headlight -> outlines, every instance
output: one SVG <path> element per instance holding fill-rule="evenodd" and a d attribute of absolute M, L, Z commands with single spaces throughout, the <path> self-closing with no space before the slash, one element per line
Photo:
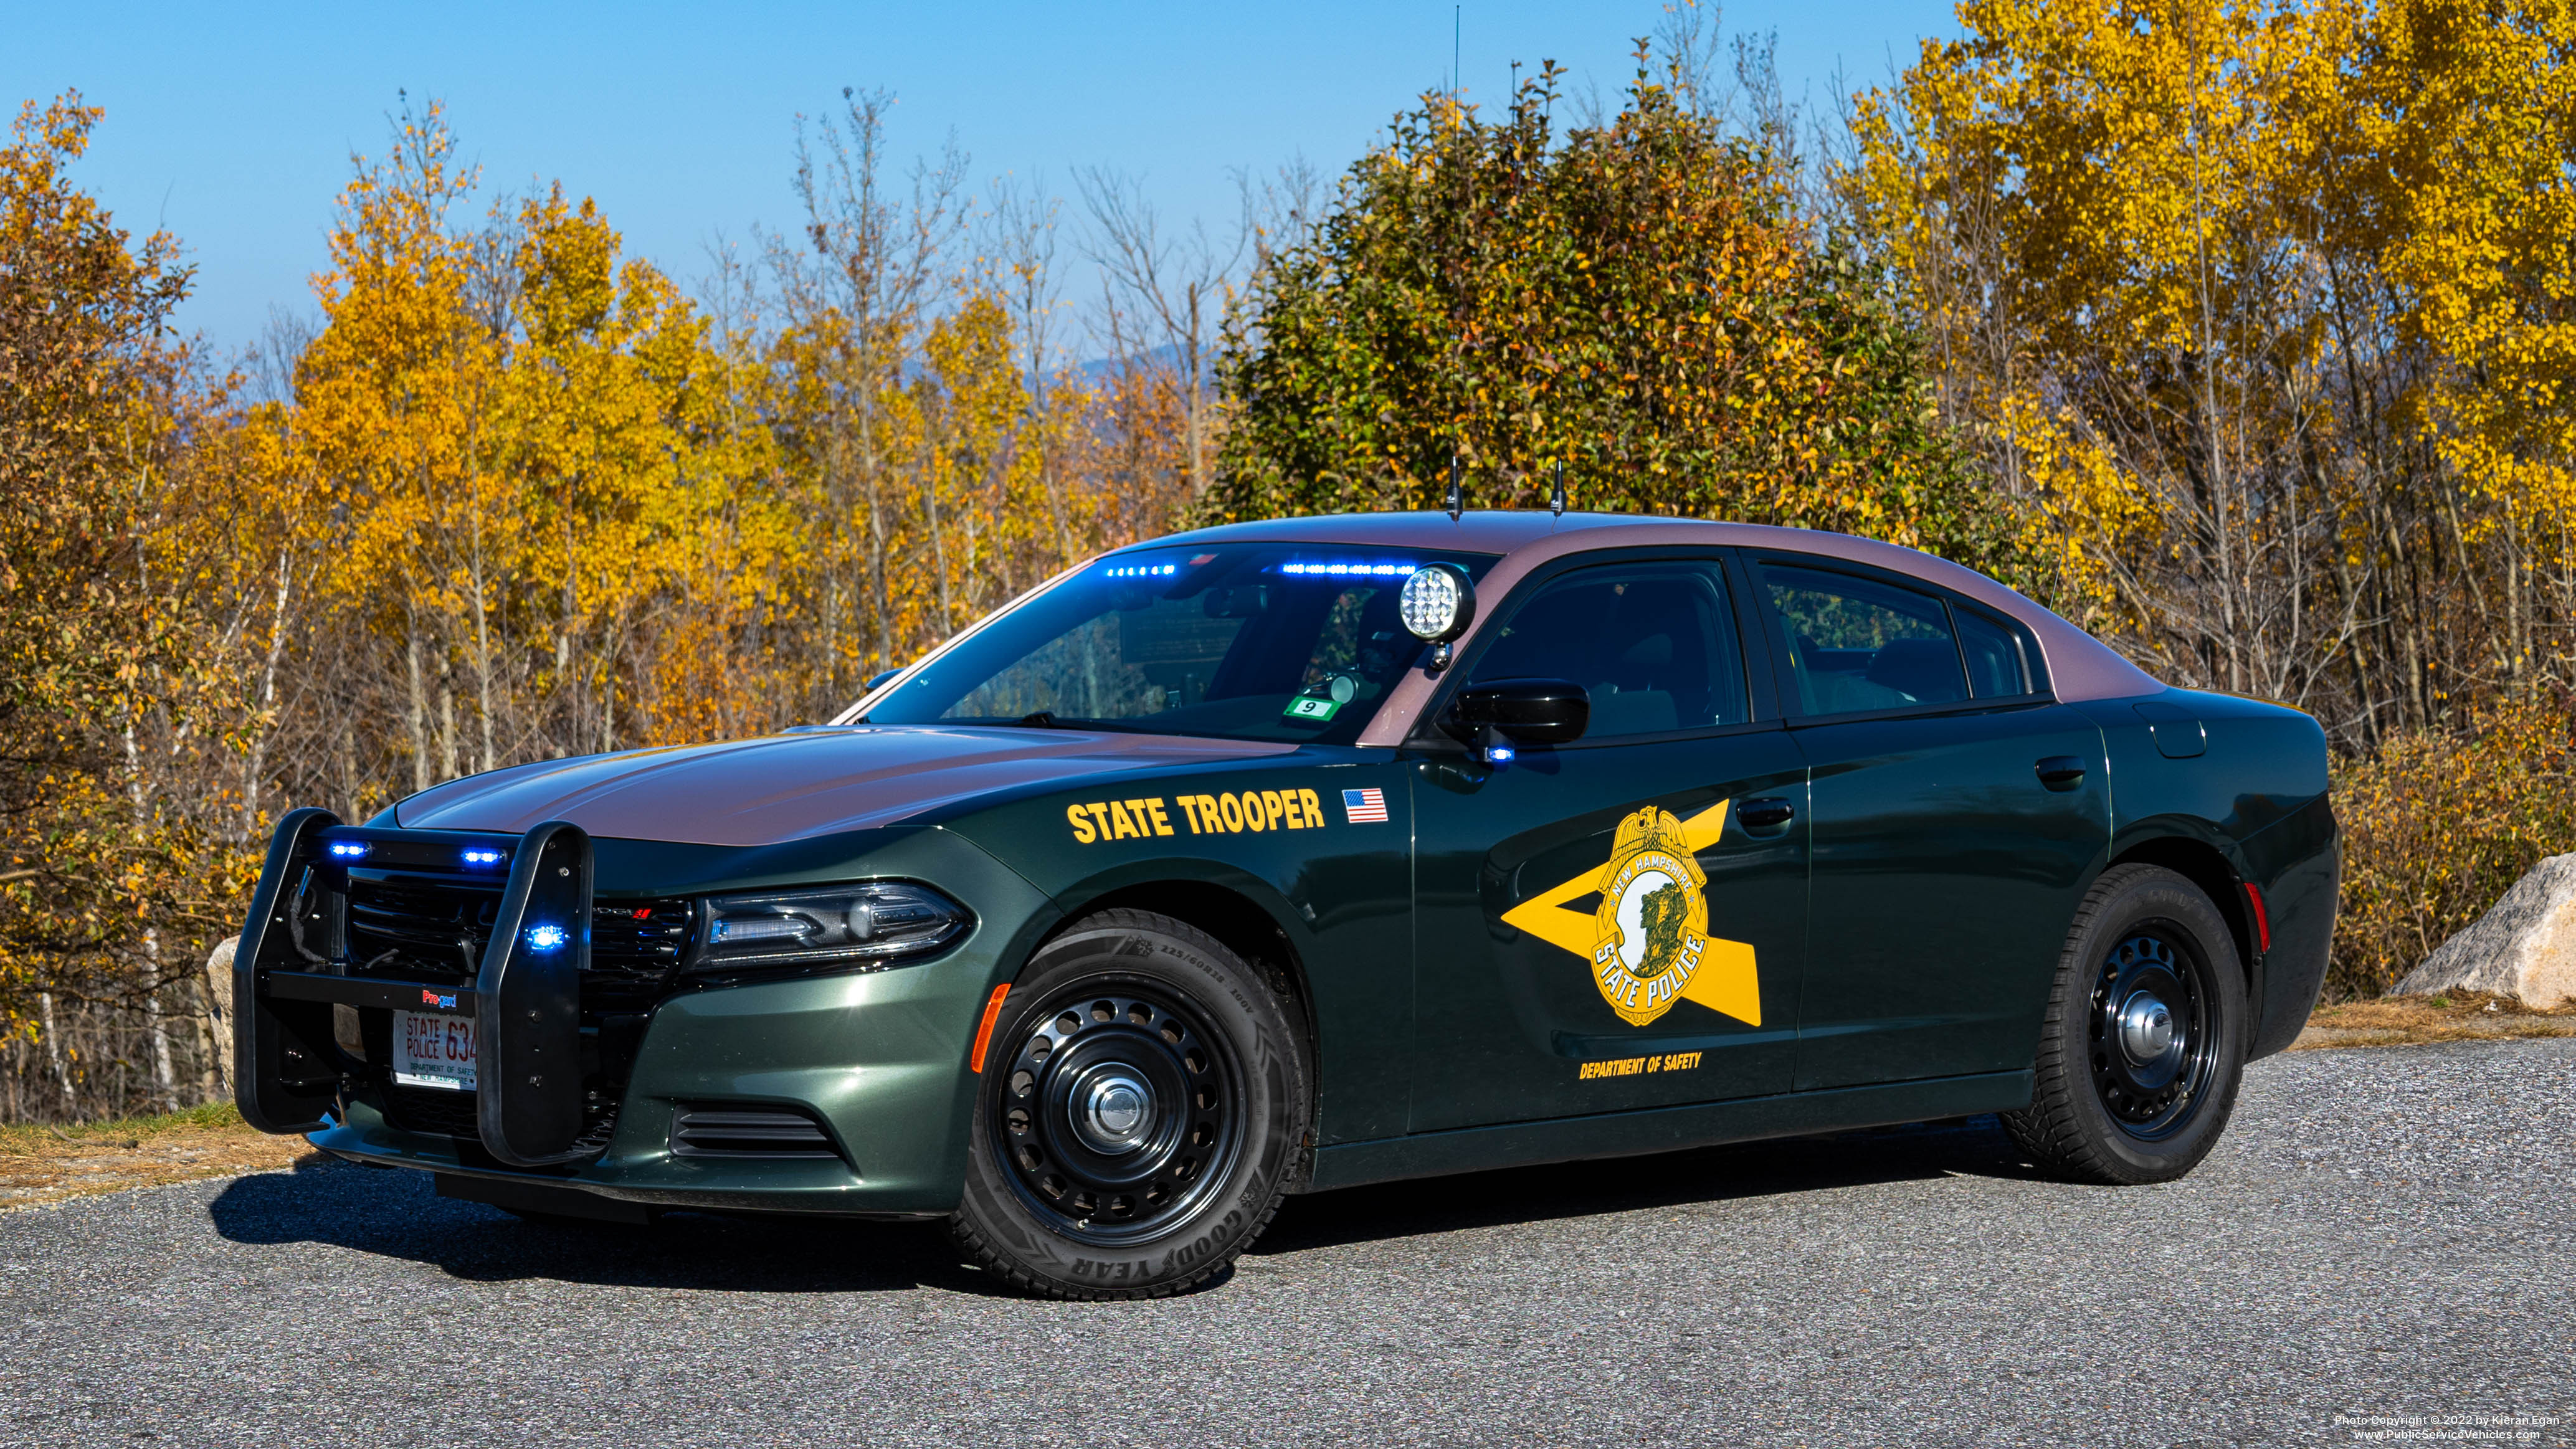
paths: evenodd
<path fill-rule="evenodd" d="M 904 882 L 868 882 L 839 886 L 707 899 L 704 937 L 690 964 L 693 972 L 889 964 L 934 952 L 964 934 L 973 921 L 965 908 L 928 887 Z"/>

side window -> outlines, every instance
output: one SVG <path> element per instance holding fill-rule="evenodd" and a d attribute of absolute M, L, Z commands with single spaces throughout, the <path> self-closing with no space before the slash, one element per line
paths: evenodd
<path fill-rule="evenodd" d="M 1475 665 L 1469 683 L 1515 678 L 1562 678 L 1582 685 L 1590 694 L 1591 716 L 1585 739 L 1635 736 L 1743 723 L 1748 719 L 1742 659 L 1722 573 L 1715 563 L 1661 563 L 1581 569 L 1557 579 L 1517 607 Z"/>
<path fill-rule="evenodd" d="M 2030 693 L 2032 688 L 2025 668 L 2022 641 L 2010 627 L 1973 609 L 1955 606 L 1952 611 L 1974 698 L 1989 698 Z"/>
<path fill-rule="evenodd" d="M 1932 595 L 1839 573 L 1766 563 L 1760 571 L 1786 636 L 1783 641 L 1796 683 L 1801 712 L 1812 715 L 1854 713 L 1960 701 L 1969 698 L 1968 682 L 1944 602 Z"/>

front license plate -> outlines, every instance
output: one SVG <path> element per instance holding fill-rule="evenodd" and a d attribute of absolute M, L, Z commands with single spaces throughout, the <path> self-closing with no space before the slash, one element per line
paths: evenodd
<path fill-rule="evenodd" d="M 394 1080 L 403 1085 L 472 1091 L 476 1086 L 474 1020 L 470 1018 L 397 1010 L 394 1014 L 392 1038 Z"/>

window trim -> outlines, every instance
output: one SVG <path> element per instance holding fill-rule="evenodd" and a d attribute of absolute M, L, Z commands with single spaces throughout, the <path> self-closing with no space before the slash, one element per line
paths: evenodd
<path fill-rule="evenodd" d="M 2006 711 L 2032 708 L 2057 703 L 2036 639 L 2022 623 L 1922 578 L 1847 560 L 1767 548 L 1741 550 L 1743 567 L 1752 582 L 1785 726 L 1793 730 L 1825 725 Z M 1786 644 L 1786 626 L 1760 573 L 1765 563 L 1829 573 L 1925 595 L 1943 604 L 1964 687 L 1973 691 L 1974 681 L 1959 636 L 1957 617 L 1962 608 L 2007 630 L 2021 653 L 2026 682 L 2040 686 L 2017 695 L 1980 697 L 1878 710 L 1813 714 L 1795 708 L 1801 696 Z"/>
<path fill-rule="evenodd" d="M 1488 615 L 1500 625 L 1554 583 L 1573 573 L 1595 568 L 1670 563 L 1696 564 L 1712 568 L 1721 577 L 1728 594 L 1728 614 L 1735 633 L 1749 719 L 1742 723 L 1598 738 L 1587 736 L 1565 744 L 1532 748 L 1532 753 L 1556 753 L 1725 737 L 1783 728 L 1767 647 L 1757 649 L 1748 616 L 1747 585 L 1732 548 L 1700 546 L 1587 551 L 1567 555 L 1523 578 Z M 1469 748 L 1441 730 L 1438 723 L 1501 634 L 1499 630 L 1479 629 L 1473 648 L 1455 661 L 1419 716 L 1403 747 L 1457 753 Z"/>
<path fill-rule="evenodd" d="M 1959 617 L 1963 612 L 2002 630 L 2014 643 L 2020 656 L 2025 683 L 2039 686 L 2017 695 L 1989 697 L 2001 699 L 2054 699 L 2045 660 L 2031 631 L 1999 610 L 1945 592 L 1945 601 L 1950 606 L 1954 638 L 1961 653 L 1963 668 L 1967 666 L 1964 639 L 1958 627 Z M 1975 683 L 1972 670 L 1968 681 L 1973 699 Z"/>

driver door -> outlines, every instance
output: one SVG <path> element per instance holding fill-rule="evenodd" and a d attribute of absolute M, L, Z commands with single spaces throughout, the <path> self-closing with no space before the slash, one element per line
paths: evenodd
<path fill-rule="evenodd" d="M 1409 758 L 1416 827 L 1416 1054 L 1411 1130 L 1420 1131 L 1709 1101 L 1789 1090 L 1806 924 L 1806 774 L 1802 755 L 1776 720 L 1767 670 L 1748 670 L 1736 588 L 1721 557 L 1667 557 L 1575 567 L 1518 589 L 1505 617 L 1456 668 L 1457 689 L 1504 678 L 1571 679 L 1589 691 L 1592 722 L 1581 740 L 1551 749 L 1527 748 L 1502 768 L 1428 739 Z"/>

